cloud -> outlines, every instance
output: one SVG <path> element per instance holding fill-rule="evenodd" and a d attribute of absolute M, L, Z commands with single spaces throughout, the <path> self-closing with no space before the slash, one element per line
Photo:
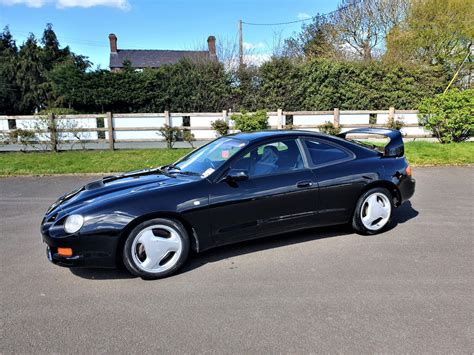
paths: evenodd
<path fill-rule="evenodd" d="M 303 20 L 308 19 L 312 17 L 311 15 L 307 13 L 301 12 L 302 13 L 298 13 L 297 17 L 299 20 Z"/>
<path fill-rule="evenodd" d="M 245 42 L 244 41 L 243 46 L 245 50 L 260 49 L 265 47 L 265 44 L 262 42 L 255 43 Z"/>
<path fill-rule="evenodd" d="M 29 7 L 39 8 L 45 5 L 48 1 L 46 0 L 0 0 L 0 4 L 3 5 L 12 5 L 23 4 Z"/>
<path fill-rule="evenodd" d="M 267 53 L 264 53 L 262 54 L 244 55 L 244 62 L 249 65 L 252 65 L 259 66 L 265 62 L 270 60 L 271 58 L 271 54 Z"/>
<path fill-rule="evenodd" d="M 101 6 L 114 7 L 118 8 L 122 10 L 126 10 L 130 8 L 130 5 L 127 0 L 56 0 L 57 4 L 56 4 L 58 8 L 80 7 L 87 8 L 97 6 Z"/>
<path fill-rule="evenodd" d="M 113 7 L 118 8 L 122 10 L 126 10 L 130 8 L 129 0 L 0 0 L 0 5 L 24 5 L 29 7 L 38 8 L 42 7 L 48 4 L 55 4 L 57 8 L 63 9 L 66 8 L 78 7 L 87 8 L 98 6 L 102 6 Z"/>

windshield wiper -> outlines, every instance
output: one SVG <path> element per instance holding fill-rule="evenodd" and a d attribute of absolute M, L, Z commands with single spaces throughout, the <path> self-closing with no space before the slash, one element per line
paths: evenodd
<path fill-rule="evenodd" d="M 162 171 L 167 171 L 165 172 L 169 174 L 174 173 L 178 173 L 183 175 L 196 176 L 201 176 L 201 174 L 197 172 L 189 171 L 182 171 L 180 167 L 173 164 L 169 164 L 162 167 L 161 168 Z"/>
<path fill-rule="evenodd" d="M 201 176 L 201 174 L 197 172 L 189 171 L 184 171 L 178 170 L 177 172 L 180 174 L 184 175 L 195 176 Z"/>
<path fill-rule="evenodd" d="M 165 165 L 161 167 L 161 171 L 162 170 L 166 169 L 167 171 L 172 170 L 179 170 L 177 171 L 181 170 L 181 168 L 173 164 L 167 164 L 169 165 Z"/>

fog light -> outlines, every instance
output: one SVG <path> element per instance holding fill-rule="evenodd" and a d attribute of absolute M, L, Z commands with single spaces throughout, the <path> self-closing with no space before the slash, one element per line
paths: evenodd
<path fill-rule="evenodd" d="M 78 231 L 82 228 L 84 221 L 83 217 L 81 215 L 75 214 L 66 218 L 64 225 L 64 230 L 68 233 L 74 233 Z"/>
<path fill-rule="evenodd" d="M 58 247 L 57 251 L 59 255 L 67 257 L 69 257 L 73 255 L 73 252 L 71 248 L 64 248 Z"/>

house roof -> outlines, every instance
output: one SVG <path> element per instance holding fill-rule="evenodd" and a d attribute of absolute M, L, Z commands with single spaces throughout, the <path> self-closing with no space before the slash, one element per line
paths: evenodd
<path fill-rule="evenodd" d="M 130 61 L 133 68 L 155 68 L 163 65 L 176 63 L 185 58 L 194 60 L 207 59 L 209 58 L 209 51 L 197 51 L 175 50 L 130 50 L 122 49 L 124 50 L 119 50 L 115 53 L 110 53 L 110 68 L 123 68 L 124 61 Z"/>

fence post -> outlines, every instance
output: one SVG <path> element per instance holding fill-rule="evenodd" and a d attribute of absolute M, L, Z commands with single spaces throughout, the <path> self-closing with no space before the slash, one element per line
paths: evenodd
<path fill-rule="evenodd" d="M 282 122 L 283 120 L 282 109 L 278 109 L 277 112 L 277 122 L 278 122 L 277 126 L 278 130 L 281 130 L 283 127 L 283 122 Z"/>
<path fill-rule="evenodd" d="M 58 133 L 57 124 L 55 120 L 56 118 L 54 113 L 51 113 L 49 117 L 50 121 L 50 125 L 49 129 L 50 131 L 50 135 L 51 147 L 54 152 L 58 152 L 58 146 L 59 134 L 61 133 Z"/>
<path fill-rule="evenodd" d="M 227 110 L 223 110 L 222 113 L 222 118 L 226 123 L 229 128 L 229 118 L 227 114 Z M 229 130 L 227 130 L 226 134 L 230 133 L 229 132 Z"/>
<path fill-rule="evenodd" d="M 388 122 L 387 123 L 393 122 L 395 118 L 395 109 L 394 107 L 390 107 L 389 110 L 388 118 Z"/>
<path fill-rule="evenodd" d="M 338 128 L 340 125 L 340 112 L 339 108 L 334 108 L 334 123 L 333 123 L 335 128 Z"/>
<path fill-rule="evenodd" d="M 171 122 L 170 115 L 169 111 L 164 111 L 165 125 L 169 126 L 170 128 L 171 126 Z"/>
<path fill-rule="evenodd" d="M 109 148 L 110 150 L 114 150 L 115 149 L 114 144 L 114 132 L 113 115 L 111 112 L 107 112 L 107 121 L 109 140 Z"/>

